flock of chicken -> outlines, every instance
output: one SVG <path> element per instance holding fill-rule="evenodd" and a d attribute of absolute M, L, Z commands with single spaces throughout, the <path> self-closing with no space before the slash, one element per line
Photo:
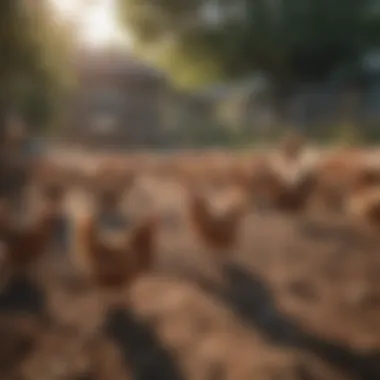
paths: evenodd
<path fill-rule="evenodd" d="M 124 287 L 139 276 L 153 268 L 156 254 L 156 241 L 161 225 L 165 220 L 150 203 L 146 193 L 142 200 L 147 212 L 118 234 L 104 233 L 104 221 L 115 220 L 115 215 L 120 214 L 122 202 L 143 177 L 155 178 L 161 181 L 177 181 L 187 194 L 187 215 L 193 230 L 202 244 L 219 258 L 232 251 L 237 241 L 241 223 L 248 212 L 271 210 L 299 215 L 311 212 L 338 213 L 366 222 L 360 224 L 372 227 L 380 226 L 380 166 L 376 166 L 375 153 L 353 149 L 345 149 L 314 153 L 298 135 L 285 140 L 273 155 L 269 151 L 253 153 L 243 156 L 214 153 L 183 155 L 172 158 L 160 158 L 134 154 L 104 158 L 99 164 L 92 160 L 92 167 L 87 168 L 78 161 L 72 167 L 66 162 L 46 159 L 36 164 L 25 198 L 36 207 L 27 207 L 22 215 L 14 216 L 8 199 L 2 199 L 0 205 L 0 236 L 4 273 L 28 273 L 52 248 L 52 241 L 62 227 L 61 221 L 71 213 L 77 214 L 71 230 L 75 248 L 69 249 L 73 263 L 99 288 L 115 289 Z M 214 207 L 213 198 L 224 192 L 237 195 L 221 211 Z M 73 194 L 82 193 L 82 201 L 91 207 L 83 207 L 80 201 L 72 202 Z"/>

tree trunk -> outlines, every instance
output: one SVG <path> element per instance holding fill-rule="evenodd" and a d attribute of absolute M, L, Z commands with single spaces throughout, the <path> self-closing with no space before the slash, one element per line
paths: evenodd
<path fill-rule="evenodd" d="M 19 210 L 22 206 L 23 193 L 27 183 L 28 174 L 29 172 L 27 163 L 28 157 L 24 157 L 22 144 L 16 143 L 9 138 L 9 118 L 12 105 L 12 101 L 9 89 L 6 82 L 0 94 L 0 197 L 5 197 L 11 200 L 14 209 Z"/>
<path fill-rule="evenodd" d="M 0 92 L 0 196 L 6 195 L 6 191 L 8 179 L 7 171 L 6 143 L 6 136 L 7 114 L 7 107 L 6 92 L 3 88 Z"/>

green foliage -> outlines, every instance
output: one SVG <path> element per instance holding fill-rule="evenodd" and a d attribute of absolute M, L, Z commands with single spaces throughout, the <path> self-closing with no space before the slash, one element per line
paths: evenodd
<path fill-rule="evenodd" d="M 213 82 L 233 80 L 256 72 L 265 73 L 271 80 L 274 87 L 274 100 L 280 120 L 284 106 L 280 100 L 287 98 L 294 84 L 305 82 L 322 82 L 326 80 L 342 83 L 361 78 L 362 70 L 361 59 L 368 50 L 379 48 L 380 34 L 380 12 L 372 10 L 376 4 L 371 0 L 205 0 L 118 0 L 122 20 L 134 38 L 137 52 L 161 68 L 166 69 L 177 84 L 186 87 L 195 87 Z M 354 125 L 343 124 L 336 126 L 315 126 L 308 133 L 310 137 L 320 141 L 355 143 L 377 140 L 380 135 L 376 127 L 360 128 Z M 219 12 L 219 26 L 204 17 L 204 5 L 213 2 L 214 14 Z M 219 120 L 227 123 L 240 125 L 240 121 L 228 110 L 224 109 Z M 272 140 L 282 133 L 284 126 L 280 122 L 261 138 Z M 197 138 L 209 141 L 209 135 L 218 135 L 219 130 L 208 123 L 203 123 L 211 131 L 200 131 Z M 247 137 L 229 131 L 228 141 L 244 141 Z"/>
<path fill-rule="evenodd" d="M 194 85 L 219 79 L 225 79 L 243 76 L 256 70 L 265 71 L 271 78 L 279 91 L 286 91 L 294 80 L 324 80 L 343 63 L 356 62 L 362 50 L 378 42 L 380 32 L 378 18 L 369 16 L 371 0 L 283 0 L 278 2 L 267 0 L 214 0 L 214 13 L 219 12 L 221 20 L 218 26 L 202 18 L 204 7 L 207 2 L 199 0 L 119 0 L 121 17 L 134 37 L 141 52 L 170 71 L 179 82 L 188 85 Z"/>
<path fill-rule="evenodd" d="M 21 113 L 28 123 L 40 128 L 52 122 L 58 111 L 62 97 L 71 84 L 72 78 L 70 74 L 70 67 L 68 59 L 70 55 L 70 37 L 68 28 L 55 20 L 48 0 L 33 1 L 27 0 L 1 0 L 0 5 L 0 21 L 1 25 L 0 38 L 0 78 L 2 85 L 0 101 L 0 126 L 4 126 L 4 119 L 8 110 L 15 110 Z"/>
<path fill-rule="evenodd" d="M 365 134 L 360 132 L 358 126 L 354 124 L 350 123 L 342 123 L 342 124 L 330 127 L 331 134 L 330 132 L 330 138 L 327 139 L 327 142 L 333 145 L 340 145 L 342 144 L 348 146 L 357 146 L 365 143 Z"/>

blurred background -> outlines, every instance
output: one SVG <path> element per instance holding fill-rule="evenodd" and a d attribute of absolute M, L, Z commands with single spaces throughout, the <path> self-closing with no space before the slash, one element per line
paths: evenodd
<path fill-rule="evenodd" d="M 0 340 L 0 380 L 158 380 L 380 380 L 380 150 L 373 146 L 380 141 L 380 0 L 0 0 Z"/>
<path fill-rule="evenodd" d="M 274 140 L 288 128 L 300 130 L 307 136 L 323 144 L 377 143 L 380 136 L 380 3 L 376 0 L 96 0 L 2 0 L 0 6 L 0 72 L 1 78 L 0 117 L 1 132 L 10 126 L 23 125 L 36 138 L 46 137 L 64 146 L 122 149 L 142 148 L 159 149 L 250 146 Z"/>

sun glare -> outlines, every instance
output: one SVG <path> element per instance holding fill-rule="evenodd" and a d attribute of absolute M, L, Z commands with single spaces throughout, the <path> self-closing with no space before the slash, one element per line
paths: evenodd
<path fill-rule="evenodd" d="M 110 43 L 119 43 L 130 44 L 130 40 L 126 32 L 120 28 L 117 22 L 115 0 L 96 0 L 92 1 L 68 0 L 52 0 L 54 5 L 60 14 L 75 25 L 78 31 L 78 40 L 83 43 L 90 45 L 106 45 Z"/>

